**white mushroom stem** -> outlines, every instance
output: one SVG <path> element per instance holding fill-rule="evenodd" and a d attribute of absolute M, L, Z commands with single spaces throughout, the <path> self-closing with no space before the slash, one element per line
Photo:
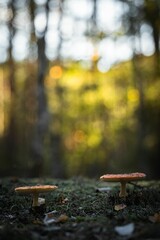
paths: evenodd
<path fill-rule="evenodd" d="M 119 197 L 126 197 L 127 196 L 126 187 L 126 182 L 125 181 L 121 181 L 120 184 L 121 184 L 120 189 Z"/>
<path fill-rule="evenodd" d="M 34 207 L 38 206 L 38 198 L 39 194 L 37 193 L 33 193 L 33 201 L 32 206 Z"/>

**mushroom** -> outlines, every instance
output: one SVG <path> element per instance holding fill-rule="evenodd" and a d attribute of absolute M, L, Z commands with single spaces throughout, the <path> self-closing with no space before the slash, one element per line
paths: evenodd
<path fill-rule="evenodd" d="M 100 177 L 101 180 L 105 181 L 116 182 L 120 182 L 121 186 L 120 185 L 120 190 L 119 197 L 125 197 L 127 196 L 126 187 L 126 183 L 130 181 L 135 181 L 140 180 L 146 177 L 146 174 L 142 173 L 138 173 L 137 171 L 137 173 L 121 174 L 107 174 Z"/>
<path fill-rule="evenodd" d="M 33 196 L 33 201 L 32 205 L 33 207 L 37 207 L 39 205 L 38 203 L 38 199 L 39 193 L 43 193 L 50 192 L 58 188 L 57 186 L 51 185 L 38 185 L 34 186 L 29 186 L 19 187 L 15 188 L 15 191 L 19 193 L 26 194 L 32 194 Z"/>

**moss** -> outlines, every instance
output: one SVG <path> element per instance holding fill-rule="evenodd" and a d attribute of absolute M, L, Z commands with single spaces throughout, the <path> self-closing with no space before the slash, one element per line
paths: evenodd
<path fill-rule="evenodd" d="M 11 181 L 11 179 L 4 179 L 1 181 L 0 194 L 0 239 L 8 239 L 8 233 L 10 237 L 9 239 L 20 239 L 23 234 L 32 240 L 44 238 L 51 239 L 54 235 L 54 239 L 91 239 L 113 239 L 118 240 L 119 238 L 114 231 L 114 227 L 119 224 L 121 225 L 129 222 L 133 222 L 137 225 L 136 229 L 140 226 L 143 228 L 150 226 L 149 216 L 160 211 L 160 186 L 159 182 L 145 182 L 141 185 L 130 185 L 128 188 L 128 196 L 126 199 L 118 197 L 119 189 L 115 184 L 109 184 L 111 190 L 107 192 L 103 192 L 97 191 L 97 188 L 104 187 L 103 183 L 95 180 L 80 178 L 74 178 L 69 180 L 45 179 L 19 179 L 15 182 Z M 46 198 L 46 207 L 42 211 L 31 211 L 31 197 L 20 195 L 14 192 L 14 187 L 25 185 L 31 185 L 33 184 L 51 184 L 58 185 L 59 188 L 53 192 L 41 196 Z M 54 223 L 47 226 L 42 222 L 46 213 L 54 210 L 56 218 L 62 214 L 66 214 L 69 218 L 67 222 L 63 223 Z M 114 211 L 114 205 L 123 203 L 128 206 L 122 210 L 118 211 Z M 137 230 L 135 234 L 140 234 L 140 230 Z M 99 238 L 96 237 L 98 233 Z"/>

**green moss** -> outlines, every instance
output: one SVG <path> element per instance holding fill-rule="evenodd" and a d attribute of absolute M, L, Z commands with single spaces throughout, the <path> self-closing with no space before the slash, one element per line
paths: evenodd
<path fill-rule="evenodd" d="M 44 235 L 47 237 L 53 235 L 57 239 L 65 239 L 66 234 L 73 235 L 71 239 L 87 239 L 88 236 L 95 236 L 97 231 L 102 240 L 107 228 L 108 230 L 107 235 L 112 239 L 116 239 L 116 234 L 113 228 L 117 225 L 121 225 L 129 222 L 133 222 L 137 225 L 142 225 L 144 228 L 150 224 L 149 217 L 160 211 L 160 199 L 159 182 L 145 182 L 141 185 L 128 185 L 128 197 L 125 199 L 118 197 L 119 188 L 114 184 L 110 184 L 111 190 L 108 192 L 101 192 L 96 190 L 105 184 L 95 180 L 80 178 L 72 178 L 74 179 L 66 180 L 48 179 L 44 180 L 40 179 L 18 179 L 14 182 L 9 179 L 2 180 L 0 191 L 0 239 L 6 239 L 2 237 L 7 236 L 8 226 L 10 226 L 10 232 L 13 231 L 18 240 L 22 233 L 26 232 L 26 236 L 30 236 L 30 240 L 39 239 Z M 14 188 L 18 186 L 27 185 L 32 185 L 34 184 L 56 184 L 59 188 L 53 192 L 41 196 L 46 198 L 46 210 L 44 207 L 43 211 L 31 211 L 32 200 L 31 196 L 25 196 L 15 193 Z M 51 211 L 55 211 L 55 218 L 65 213 L 68 217 L 68 221 L 64 223 L 53 223 L 47 226 L 42 222 L 46 213 Z M 124 203 L 125 203 L 127 207 L 119 211 L 114 210 L 114 205 Z M 80 236 L 76 235 L 80 232 Z M 87 234 L 85 236 L 85 230 Z M 15 239 L 11 237 L 10 239 Z"/>

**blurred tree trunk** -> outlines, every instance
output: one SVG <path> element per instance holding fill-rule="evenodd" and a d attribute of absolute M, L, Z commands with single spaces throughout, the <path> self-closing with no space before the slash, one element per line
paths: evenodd
<path fill-rule="evenodd" d="M 47 133 L 49 121 L 49 115 L 48 111 L 46 95 L 44 83 L 46 71 L 47 70 L 48 62 L 45 53 L 45 46 L 46 48 L 45 39 L 45 35 L 47 30 L 49 9 L 48 6 L 48 0 L 45 5 L 46 23 L 46 25 L 44 29 L 40 34 L 40 36 L 37 40 L 38 54 L 38 65 L 37 86 L 36 92 L 37 104 L 37 121 L 36 123 L 34 135 L 31 148 L 31 153 L 32 163 L 31 176 L 40 176 L 43 174 L 45 157 L 44 155 L 45 145 L 44 141 Z"/>
<path fill-rule="evenodd" d="M 146 127 L 145 114 L 145 110 L 144 101 L 145 101 L 144 97 L 144 93 L 143 78 L 141 74 L 141 70 L 139 68 L 139 59 L 138 59 L 135 57 L 134 56 L 132 60 L 133 66 L 133 75 L 135 87 L 136 87 L 139 93 L 139 105 L 136 113 L 138 122 L 137 129 L 137 154 L 136 154 L 138 158 L 137 161 L 137 165 L 139 169 L 139 170 L 148 172 L 147 171 L 146 158 L 146 150 L 144 146 L 144 141 L 146 134 Z"/>
<path fill-rule="evenodd" d="M 148 22 L 152 29 L 152 33 L 155 50 L 155 63 L 156 73 L 159 73 L 160 67 L 160 55 L 159 57 L 160 49 L 160 2 L 156 0 L 145 0 L 144 5 L 144 12 L 146 21 Z"/>
<path fill-rule="evenodd" d="M 93 0 L 93 12 L 91 17 L 93 22 L 93 26 L 95 29 L 97 33 L 97 0 Z"/>
<path fill-rule="evenodd" d="M 62 27 L 63 13 L 64 4 L 64 0 L 59 0 L 59 16 L 58 29 L 57 29 L 59 33 L 59 41 L 57 49 L 57 59 L 59 63 L 61 57 L 61 53 L 60 53 L 62 45 L 63 39 L 61 27 Z"/>
<path fill-rule="evenodd" d="M 62 135 L 61 137 L 60 133 L 57 133 L 51 134 L 51 138 L 50 136 L 51 142 L 51 151 L 52 161 L 51 176 L 55 178 L 65 178 L 66 176 L 66 171 L 63 159 L 63 154 L 62 139 Z"/>
<path fill-rule="evenodd" d="M 17 148 L 16 144 L 17 140 L 16 118 L 16 110 L 15 112 L 16 106 L 15 102 L 16 100 L 16 95 L 15 76 L 15 65 L 14 61 L 12 57 L 12 40 L 14 36 L 15 32 L 13 22 L 15 14 L 14 1 L 11 1 L 8 6 L 8 7 L 12 12 L 12 17 L 9 22 L 8 24 L 10 33 L 9 46 L 9 58 L 8 62 L 9 70 L 9 77 L 8 86 L 10 94 L 9 110 L 8 123 L 8 127 L 6 131 L 6 141 L 5 152 L 7 172 L 7 175 L 13 175 L 17 173 L 14 171 L 15 165 L 16 167 Z"/>
<path fill-rule="evenodd" d="M 51 170 L 50 175 L 55 178 L 59 177 L 64 178 L 66 177 L 66 172 L 64 164 L 63 148 L 62 137 L 60 129 L 58 130 L 60 131 L 51 131 L 50 136 L 50 143 L 51 163 Z M 62 29 L 61 31 L 63 17 L 64 1 L 65 0 L 59 0 L 59 18 L 58 27 L 59 37 L 59 41 L 57 49 L 57 60 L 54 62 L 57 64 L 61 64 L 61 51 L 63 40 Z M 58 81 L 57 83 L 54 90 L 54 94 L 56 94 L 62 109 L 60 113 L 60 116 L 53 116 L 53 126 L 56 122 L 57 121 L 61 123 L 59 124 L 62 124 L 63 108 L 64 108 L 63 103 L 64 101 L 63 90 L 59 84 Z"/>

